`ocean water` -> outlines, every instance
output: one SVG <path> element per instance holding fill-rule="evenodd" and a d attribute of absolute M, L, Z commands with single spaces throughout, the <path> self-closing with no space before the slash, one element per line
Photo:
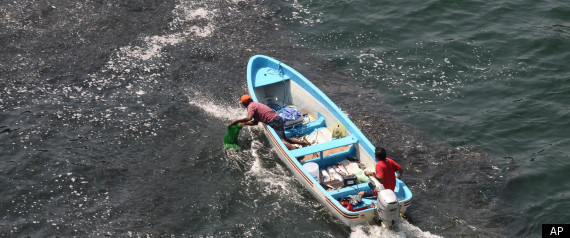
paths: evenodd
<path fill-rule="evenodd" d="M 169 1 L 135 0 L 115 1 L 91 0 L 81 1 L 2 1 L 0 14 L 0 237 L 90 236 L 258 237 L 535 237 L 541 235 L 541 223 L 570 223 L 568 196 L 570 192 L 568 122 L 570 4 L 560 1 L 455 2 L 451 1 L 375 1 L 173 0 Z M 223 151 L 222 143 L 228 122 L 245 114 L 235 101 L 246 92 L 246 61 L 255 54 L 267 54 L 297 69 L 326 93 L 361 129 L 374 144 L 386 147 L 389 155 L 404 167 L 404 180 L 415 195 L 400 232 L 389 231 L 373 226 L 345 227 L 306 191 L 271 150 L 262 132 L 252 127 L 241 131 L 241 150 Z"/>

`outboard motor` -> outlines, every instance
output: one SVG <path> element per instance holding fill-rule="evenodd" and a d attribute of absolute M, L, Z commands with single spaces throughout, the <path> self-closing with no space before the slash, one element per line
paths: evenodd
<path fill-rule="evenodd" d="M 393 191 L 389 189 L 384 189 L 384 186 L 375 179 L 371 177 L 371 179 L 376 186 L 377 195 L 377 202 L 375 212 L 376 218 L 382 222 L 382 226 L 388 229 L 399 229 L 401 224 L 400 207 L 397 197 Z"/>

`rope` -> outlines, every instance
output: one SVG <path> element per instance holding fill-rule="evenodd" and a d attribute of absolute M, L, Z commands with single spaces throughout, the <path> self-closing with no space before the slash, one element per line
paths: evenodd
<path fill-rule="evenodd" d="M 278 71 L 279 75 L 281 78 L 283 83 L 283 87 L 284 95 L 282 105 L 284 108 L 286 105 L 287 93 L 287 89 L 285 81 L 283 72 L 281 66 L 281 62 L 279 62 L 278 67 Z"/>
<path fill-rule="evenodd" d="M 372 228 L 370 224 L 366 218 L 364 218 L 368 225 L 370 229 Z"/>
<path fill-rule="evenodd" d="M 276 73 L 281 78 L 284 85 L 284 95 L 283 100 L 281 104 L 282 107 L 285 107 L 286 105 L 286 100 L 287 96 L 286 85 L 283 72 L 281 66 L 281 62 L 279 62 L 277 70 L 270 68 L 269 71 L 272 71 Z"/>

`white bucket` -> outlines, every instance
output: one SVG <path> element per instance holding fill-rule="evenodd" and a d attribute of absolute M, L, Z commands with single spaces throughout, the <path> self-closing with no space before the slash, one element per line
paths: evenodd
<path fill-rule="evenodd" d="M 303 166 L 315 180 L 319 182 L 319 168 L 318 164 L 313 162 L 308 162 L 310 163 L 305 163 Z"/>

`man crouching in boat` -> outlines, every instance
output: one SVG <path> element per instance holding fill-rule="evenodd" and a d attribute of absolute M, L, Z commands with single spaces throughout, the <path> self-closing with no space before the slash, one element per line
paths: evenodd
<path fill-rule="evenodd" d="M 290 150 L 294 150 L 296 148 L 290 144 L 299 144 L 303 146 L 308 146 L 309 144 L 305 142 L 292 138 L 286 138 L 284 130 L 284 123 L 281 117 L 274 111 L 269 107 L 261 103 L 254 102 L 249 94 L 241 96 L 240 102 L 243 106 L 247 108 L 248 116 L 244 118 L 232 121 L 229 125 L 234 125 L 241 122 L 241 125 L 257 125 L 259 121 L 260 121 L 272 127 L 281 139 L 284 145 Z"/>

